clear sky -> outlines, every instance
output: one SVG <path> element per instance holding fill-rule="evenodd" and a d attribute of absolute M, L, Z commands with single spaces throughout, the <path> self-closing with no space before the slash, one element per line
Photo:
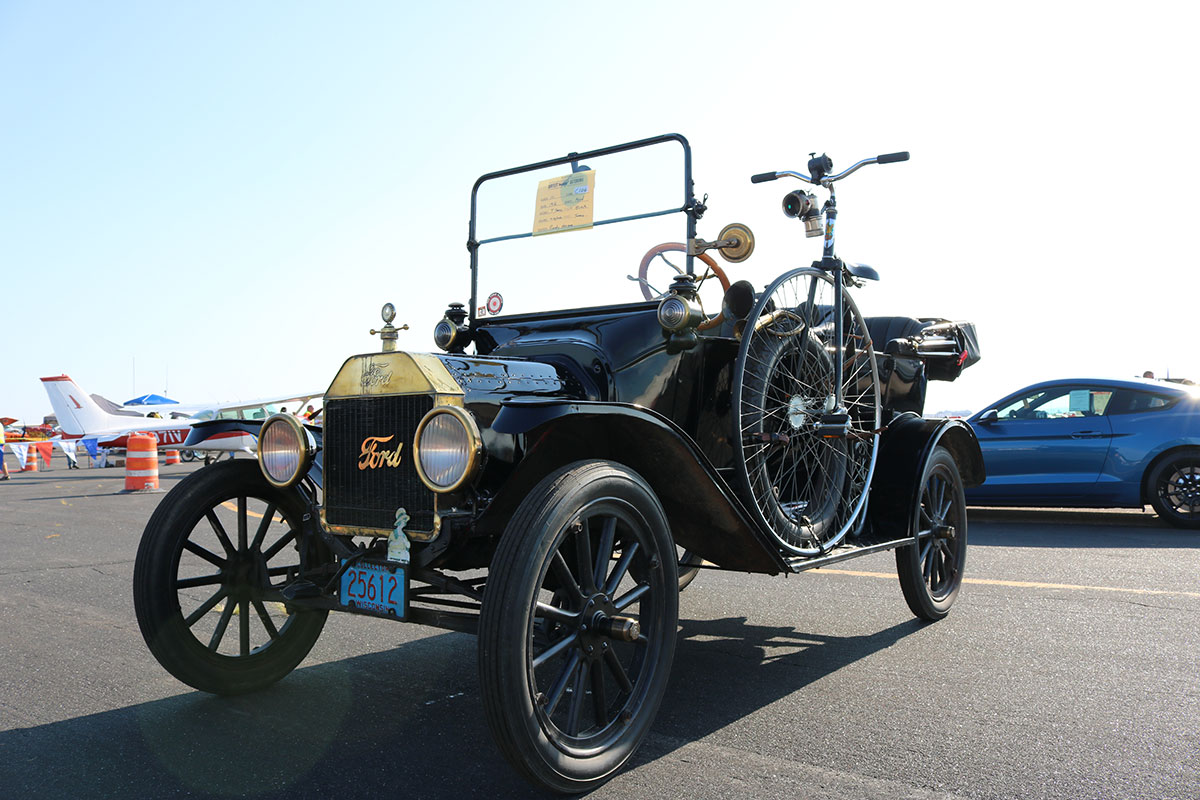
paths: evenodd
<path fill-rule="evenodd" d="M 1036 379 L 1074 375 L 1131 376 L 1147 369 L 1200 380 L 1195 239 L 1200 163 L 1195 107 L 1197 11 L 1180 3 L 623 3 L 27 2 L 0 0 L 0 414 L 37 421 L 52 410 L 37 378 L 66 372 L 87 389 L 120 401 L 155 390 L 185 402 L 259 397 L 324 387 L 345 356 L 377 348 L 378 306 L 390 300 L 413 329 L 400 335 L 403 349 L 432 350 L 431 330 L 449 301 L 468 301 L 467 223 L 471 185 L 484 172 L 667 132 L 682 132 L 693 145 L 697 194 L 711 197 L 699 234 L 711 239 L 730 220 L 749 224 L 759 239 L 754 257 L 728 271 L 759 286 L 820 253 L 778 209 L 785 182 L 751 186 L 753 172 L 804 168 L 810 151 L 826 151 L 839 167 L 878 153 L 909 149 L 912 161 L 858 172 L 839 192 L 839 252 L 878 268 L 884 280 L 857 293 L 863 313 L 961 318 L 977 322 L 985 358 L 954 384 L 932 385 L 928 410 L 974 409 Z M 637 266 L 577 259 L 528 277 L 569 286 L 628 274 Z"/>

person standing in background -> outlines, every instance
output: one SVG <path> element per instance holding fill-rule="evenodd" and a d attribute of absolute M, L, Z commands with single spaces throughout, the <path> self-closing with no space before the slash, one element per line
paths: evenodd
<path fill-rule="evenodd" d="M 5 435 L 3 425 L 0 423 L 0 469 L 2 469 L 2 477 L 0 477 L 0 481 L 9 480 L 10 476 L 5 460 Z"/>

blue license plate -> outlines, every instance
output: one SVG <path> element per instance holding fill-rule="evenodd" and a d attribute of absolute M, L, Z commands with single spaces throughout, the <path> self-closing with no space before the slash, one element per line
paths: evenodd
<path fill-rule="evenodd" d="M 389 562 L 359 561 L 342 574 L 339 595 L 341 605 L 369 613 L 387 616 L 403 620 L 407 614 L 408 577 L 405 566 Z"/>

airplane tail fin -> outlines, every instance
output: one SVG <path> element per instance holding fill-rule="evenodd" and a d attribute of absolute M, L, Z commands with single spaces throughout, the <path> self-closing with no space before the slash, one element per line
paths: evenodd
<path fill-rule="evenodd" d="M 127 424 L 128 420 L 108 413 L 103 409 L 67 375 L 41 378 L 59 423 L 64 432 L 71 435 L 82 435 L 119 425 Z"/>

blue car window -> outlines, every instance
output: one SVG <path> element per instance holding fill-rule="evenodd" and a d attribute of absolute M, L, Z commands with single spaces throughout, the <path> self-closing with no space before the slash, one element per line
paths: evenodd
<path fill-rule="evenodd" d="M 1083 387 L 1060 387 L 1053 389 L 1036 391 L 1016 399 L 998 409 L 998 419 L 1061 419 L 1104 415 L 1108 409 L 1114 394 L 1112 390 L 1104 389 L 1091 389 Z"/>
<path fill-rule="evenodd" d="M 1167 409 L 1178 402 L 1179 398 L 1168 395 L 1152 392 L 1133 390 L 1121 390 L 1110 404 L 1107 415 L 1150 412 Z"/>

